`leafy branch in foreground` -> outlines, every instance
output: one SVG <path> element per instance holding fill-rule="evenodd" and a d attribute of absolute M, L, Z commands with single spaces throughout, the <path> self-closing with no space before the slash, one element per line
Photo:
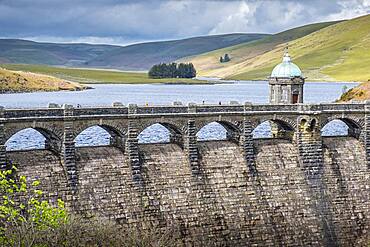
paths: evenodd
<path fill-rule="evenodd" d="M 37 231 L 45 231 L 51 228 L 55 228 L 67 221 L 67 216 L 63 200 L 58 200 L 57 205 L 55 206 L 50 205 L 48 201 L 42 200 L 43 192 L 38 188 L 40 184 L 40 181 L 35 181 L 29 184 L 25 176 L 18 176 L 16 173 L 17 169 L 14 165 L 10 170 L 0 171 L 0 245 L 19 246 L 32 246 L 35 240 L 35 234 L 31 234 Z M 29 238 L 24 236 L 32 236 Z"/>
<path fill-rule="evenodd" d="M 0 246 L 8 246 L 29 247 L 33 246 L 42 247 L 57 247 L 61 246 L 68 247 L 84 246 L 93 247 L 116 247 L 135 246 L 139 247 L 143 246 L 153 247 L 178 246 L 182 244 L 180 240 L 179 230 L 174 226 L 169 226 L 165 228 L 148 223 L 133 225 L 124 224 L 120 225 L 114 222 L 97 218 L 92 218 L 88 219 L 67 214 L 63 200 L 58 200 L 56 205 L 52 205 L 47 201 L 43 200 L 43 192 L 39 189 L 40 181 L 28 182 L 26 176 L 18 176 L 16 167 L 12 167 L 12 169 L 0 172 Z"/>

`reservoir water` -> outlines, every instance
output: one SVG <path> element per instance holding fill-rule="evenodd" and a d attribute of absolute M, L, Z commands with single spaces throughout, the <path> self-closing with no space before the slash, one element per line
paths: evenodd
<path fill-rule="evenodd" d="M 13 108 L 46 107 L 48 103 L 69 104 L 84 106 L 105 106 L 110 105 L 114 102 L 121 102 L 126 105 L 130 103 L 156 105 L 162 105 L 171 104 L 175 101 L 180 101 L 186 104 L 190 102 L 199 103 L 209 103 L 222 104 L 231 101 L 259 103 L 268 103 L 268 83 L 263 81 L 245 81 L 241 82 L 234 82 L 211 85 L 183 85 L 161 84 L 136 84 L 132 85 L 118 84 L 93 84 L 94 89 L 89 90 L 72 92 L 68 91 L 56 92 L 44 92 L 13 94 L 0 94 L 0 107 Z M 358 85 L 354 83 L 342 82 L 309 82 L 305 84 L 304 95 L 304 102 L 309 103 L 332 102 L 339 98 L 344 88 L 348 89 Z M 18 133 L 6 142 L 7 150 L 37 148 L 42 148 L 44 139 L 41 134 L 31 129 L 26 129 Z M 81 133 L 76 139 L 76 146 L 103 145 L 109 143 L 109 134 L 99 127 L 92 127 Z M 153 125 L 142 132 L 139 137 L 139 142 L 162 142 L 168 140 L 168 133 L 166 129 L 159 125 Z M 225 129 L 216 123 L 212 123 L 203 128 L 198 134 L 199 140 L 212 139 L 219 139 L 225 137 Z M 339 120 L 331 123 L 329 127 L 323 130 L 323 135 L 329 135 L 333 134 L 340 135 L 346 134 L 347 126 Z M 269 133 L 269 123 L 263 123 L 254 132 L 254 137 L 268 137 Z"/>

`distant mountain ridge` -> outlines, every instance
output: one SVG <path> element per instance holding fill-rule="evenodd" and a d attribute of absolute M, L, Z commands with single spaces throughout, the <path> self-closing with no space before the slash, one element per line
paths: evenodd
<path fill-rule="evenodd" d="M 80 65 L 87 61 L 92 59 L 112 50 L 119 48 L 119 46 L 105 45 L 98 45 L 78 43 L 72 44 L 44 43 L 18 39 L 0 39 L 0 63 L 14 63 L 33 64 L 56 65 L 72 66 L 76 65 Z"/>
<path fill-rule="evenodd" d="M 234 33 L 236 34 L 215 35 L 190 38 L 178 40 L 155 42 L 136 44 L 120 48 L 110 52 L 108 52 L 88 62 L 88 66 L 97 67 L 123 68 L 131 70 L 147 70 L 154 64 L 162 62 L 167 63 L 185 57 L 195 55 L 214 50 L 238 44 L 260 39 L 270 35 L 264 34 L 246 34 Z"/>
<path fill-rule="evenodd" d="M 135 44 L 124 47 L 105 45 L 40 43 L 22 40 L 0 40 L 0 63 L 13 63 L 55 65 L 62 66 L 130 70 L 134 71 L 147 70 L 154 64 L 165 62 L 193 62 L 199 76 L 218 77 L 227 79 L 248 80 L 255 80 L 266 79 L 270 74 L 274 66 L 281 62 L 284 48 L 288 46 L 293 62 L 299 66 L 308 80 L 337 81 L 365 81 L 370 80 L 370 14 L 353 19 L 311 24 L 295 28 L 271 35 L 261 34 L 231 34 L 195 37 L 186 39 Z M 221 63 L 220 57 L 229 54 L 230 61 Z"/>
<path fill-rule="evenodd" d="M 125 46 L 82 44 L 69 44 L 45 43 L 16 39 L 0 39 L 0 63 L 38 64 L 77 67 L 86 67 L 113 68 L 127 70 L 147 70 L 154 64 L 162 62 L 170 62 L 183 57 L 190 56 L 229 46 L 263 38 L 270 35 L 266 34 L 250 34 L 234 33 L 236 34 L 215 35 L 189 38 L 180 40 L 164 41 L 142 43 Z"/>

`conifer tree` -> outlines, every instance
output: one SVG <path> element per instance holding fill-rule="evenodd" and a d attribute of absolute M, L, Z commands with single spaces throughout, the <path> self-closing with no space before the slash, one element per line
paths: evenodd
<path fill-rule="evenodd" d="M 224 59 L 223 58 L 224 62 L 229 62 L 230 60 L 230 58 L 228 54 L 225 54 Z"/>
<path fill-rule="evenodd" d="M 194 65 L 191 63 L 178 63 L 180 64 L 174 63 L 167 64 L 165 63 L 161 63 L 159 64 L 153 65 L 150 69 L 148 73 L 149 78 L 153 78 L 157 79 L 162 78 L 192 78 L 196 76 L 196 71 Z"/>

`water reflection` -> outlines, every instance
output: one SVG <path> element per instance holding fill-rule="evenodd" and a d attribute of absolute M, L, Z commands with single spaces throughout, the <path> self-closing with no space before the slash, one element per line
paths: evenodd
<path fill-rule="evenodd" d="M 333 120 L 324 126 L 321 131 L 321 135 L 324 136 L 344 136 L 348 135 L 348 130 L 349 128 L 343 121 L 339 120 Z"/>
<path fill-rule="evenodd" d="M 220 124 L 216 122 L 212 122 L 201 128 L 197 134 L 197 137 L 198 141 L 215 140 L 225 140 L 227 135 L 227 130 Z"/>
<path fill-rule="evenodd" d="M 20 150 L 40 149 L 44 149 L 45 147 L 45 137 L 39 132 L 34 129 L 30 128 L 28 128 L 20 131 L 14 134 L 11 138 L 7 140 L 5 144 L 6 148 L 7 151 Z"/>
<path fill-rule="evenodd" d="M 140 143 L 168 143 L 170 140 L 170 133 L 165 127 L 160 124 L 155 124 L 148 127 L 141 132 L 138 137 L 139 140 L 137 141 Z"/>
<path fill-rule="evenodd" d="M 90 146 L 100 146 L 109 145 L 111 136 L 110 135 L 107 131 L 102 128 L 98 126 L 93 126 L 86 129 L 79 134 L 75 139 L 75 144 L 77 147 Z"/>

